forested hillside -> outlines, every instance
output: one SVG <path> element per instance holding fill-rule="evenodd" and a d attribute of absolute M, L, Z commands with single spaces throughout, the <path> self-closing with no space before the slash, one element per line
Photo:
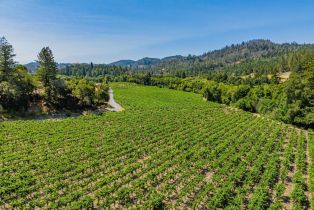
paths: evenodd
<path fill-rule="evenodd" d="M 111 63 L 108 65 L 71 64 L 61 67 L 61 73 L 68 75 L 78 76 L 107 75 L 116 75 L 128 72 L 131 73 L 144 71 L 148 71 L 152 74 L 157 75 L 164 75 L 181 77 L 192 76 L 211 76 L 218 73 L 229 76 L 231 75 L 244 76 L 252 73 L 260 75 L 274 74 L 291 71 L 294 65 L 298 65 L 300 51 L 304 51 L 314 49 L 314 44 L 303 44 L 291 43 L 277 44 L 267 40 L 258 39 L 260 40 L 253 40 L 239 44 L 234 44 L 218 50 L 211 51 L 199 56 L 171 56 L 160 59 L 152 58 L 144 58 L 137 61 L 127 60 L 123 60 Z"/>
<path fill-rule="evenodd" d="M 192 55 L 186 56 L 171 56 L 160 59 L 146 58 L 136 61 L 119 61 L 109 64 L 118 66 L 129 67 L 132 69 L 148 69 L 156 71 L 161 71 L 172 74 L 178 71 L 184 71 L 188 75 L 207 73 L 213 70 L 226 70 L 225 68 L 231 69 L 239 64 L 245 63 L 253 61 L 270 62 L 275 61 L 292 52 L 302 49 L 313 48 L 313 44 L 304 44 L 290 43 L 278 44 L 270 41 L 270 40 L 256 39 L 258 40 L 253 40 L 239 44 L 233 44 L 218 50 L 213 50 L 198 56 Z"/>
<path fill-rule="evenodd" d="M 267 63 L 277 62 L 281 59 L 286 59 L 281 57 L 287 55 L 292 52 L 302 49 L 312 48 L 313 44 L 303 44 L 291 43 L 277 44 L 267 40 L 260 39 L 258 40 L 253 40 L 239 44 L 234 44 L 221 49 L 208 52 L 198 56 L 195 55 L 183 56 L 178 55 L 161 58 L 163 59 L 145 57 L 136 61 L 132 60 L 120 60 L 109 64 L 106 66 L 116 66 L 126 68 L 133 70 L 147 70 L 172 74 L 174 74 L 178 71 L 184 71 L 188 75 L 193 75 L 207 73 L 213 70 L 223 70 L 235 68 L 240 64 L 248 65 L 247 63 L 254 61 L 256 66 L 260 66 L 256 64 L 256 62 Z M 59 68 L 64 69 L 67 64 L 60 64 Z M 101 68 L 105 68 L 104 64 Z"/>
<path fill-rule="evenodd" d="M 81 76 L 87 77 L 108 76 L 117 76 L 125 74 L 128 70 L 127 68 L 118 66 L 113 66 L 101 64 L 95 64 L 91 63 L 89 64 L 68 64 L 64 67 L 60 69 L 59 68 L 59 73 L 65 75 L 70 76 L 74 76 L 83 77 Z"/>

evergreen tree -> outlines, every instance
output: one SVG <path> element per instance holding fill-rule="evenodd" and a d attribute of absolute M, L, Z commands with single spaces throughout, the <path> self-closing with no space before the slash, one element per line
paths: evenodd
<path fill-rule="evenodd" d="M 45 89 L 46 94 L 48 101 L 52 101 L 54 96 L 53 97 L 54 81 L 56 80 L 57 70 L 57 66 L 52 53 L 51 49 L 48 47 L 44 47 L 40 52 L 38 56 L 38 60 L 39 66 L 37 73 L 37 75 L 42 83 Z"/>
<path fill-rule="evenodd" d="M 8 43 L 6 39 L 3 37 L 1 38 L 0 39 L 0 81 L 8 81 L 10 77 L 11 75 L 12 77 L 12 72 L 14 69 L 15 62 L 14 60 L 15 54 L 14 54 L 12 45 Z"/>
<path fill-rule="evenodd" d="M 51 85 L 52 81 L 56 79 L 57 71 L 57 66 L 54 60 L 54 58 L 51 49 L 48 47 L 44 47 L 39 54 L 38 57 L 39 68 L 38 69 L 37 74 L 44 87 L 48 87 Z"/>

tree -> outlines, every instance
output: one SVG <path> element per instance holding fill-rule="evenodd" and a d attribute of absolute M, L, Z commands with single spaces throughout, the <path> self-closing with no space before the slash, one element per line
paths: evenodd
<path fill-rule="evenodd" d="M 207 85 L 208 86 L 204 88 L 203 92 L 203 96 L 206 100 L 210 101 L 221 102 L 221 90 L 218 85 L 217 83 L 213 82 L 211 82 L 211 83 Z"/>
<path fill-rule="evenodd" d="M 8 43 L 6 39 L 3 37 L 1 38 L 0 39 L 0 81 L 8 81 L 10 77 L 11 74 L 12 76 L 12 72 L 14 68 L 15 62 L 14 60 L 15 54 L 14 54 L 12 45 Z"/>
<path fill-rule="evenodd" d="M 52 93 L 54 80 L 56 80 L 57 70 L 57 66 L 54 60 L 54 58 L 51 49 L 48 47 L 44 47 L 40 52 L 38 55 L 38 59 L 39 67 L 37 73 L 37 75 L 44 86 L 47 97 L 47 98 L 50 102 L 53 97 Z"/>
<path fill-rule="evenodd" d="M 151 81 L 151 76 L 150 72 L 147 72 L 144 77 L 143 80 L 144 85 L 150 85 Z"/>
<path fill-rule="evenodd" d="M 18 93 L 15 91 L 16 87 L 10 83 L 6 81 L 1 81 L 0 84 L 0 111 L 4 111 L 1 109 L 7 109 L 11 107 L 12 109 L 12 104 L 14 104 L 15 99 L 19 93 Z"/>
<path fill-rule="evenodd" d="M 13 77 L 10 79 L 11 83 L 15 84 L 17 87 L 17 91 L 21 92 L 20 93 L 17 103 L 17 106 L 25 108 L 26 109 L 31 98 L 35 87 L 33 80 L 26 67 L 22 65 L 18 65 L 14 68 L 13 73 Z"/>
<path fill-rule="evenodd" d="M 86 106 L 90 106 L 93 104 L 93 100 L 95 97 L 95 88 L 91 82 L 90 82 L 86 79 L 81 79 L 77 84 L 77 85 L 71 87 L 73 96 L 79 99 L 79 103 L 82 105 Z"/>
<path fill-rule="evenodd" d="M 19 65 L 12 70 L 12 76 L 9 81 L 0 81 L 0 106 L 5 109 L 10 110 L 8 109 L 12 110 L 14 109 L 16 110 L 27 109 L 28 104 L 30 100 L 34 87 L 31 76 L 29 75 L 28 75 L 26 67 Z"/>
<path fill-rule="evenodd" d="M 109 87 L 104 81 L 103 83 L 99 83 L 95 85 L 95 96 L 97 100 L 97 102 L 101 103 L 102 102 L 108 101 L 109 99 Z"/>
<path fill-rule="evenodd" d="M 12 44 L 11 46 L 3 36 L 0 40 L 0 105 L 1 109 L 10 110 L 19 110 L 23 108 L 26 109 L 28 105 L 34 86 L 33 86 L 31 77 L 28 75 L 26 67 L 20 65 L 16 65 L 16 62 L 14 61 L 15 53 L 14 55 Z"/>

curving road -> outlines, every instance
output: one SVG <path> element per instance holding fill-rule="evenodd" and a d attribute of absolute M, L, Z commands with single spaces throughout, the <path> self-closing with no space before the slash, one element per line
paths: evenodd
<path fill-rule="evenodd" d="M 111 108 L 110 110 L 112 111 L 119 112 L 124 110 L 121 105 L 115 102 L 113 95 L 113 91 L 111 87 L 109 89 L 109 94 L 110 98 L 109 99 L 108 104 Z"/>

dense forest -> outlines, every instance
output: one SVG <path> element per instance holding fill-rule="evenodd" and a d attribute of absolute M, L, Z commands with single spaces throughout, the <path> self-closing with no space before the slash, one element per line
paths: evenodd
<path fill-rule="evenodd" d="M 216 79 L 213 77 L 217 77 L 245 76 L 251 74 L 263 75 L 281 73 L 291 71 L 300 59 L 300 51 L 305 51 L 314 49 L 314 44 L 301 44 L 293 43 L 277 44 L 267 40 L 253 40 L 244 43 L 228 46 L 218 50 L 211 51 L 199 56 L 171 56 L 160 59 L 154 58 L 144 58 L 137 61 L 125 60 L 114 62 L 108 65 L 100 64 L 96 65 L 92 63 L 88 64 L 62 64 L 60 70 L 62 74 L 76 76 L 91 76 L 108 75 L 115 76 L 123 74 L 131 74 L 143 72 L 149 72 L 153 75 L 172 76 L 180 77 L 197 76 L 208 77 L 208 79 Z"/>
<path fill-rule="evenodd" d="M 134 70 L 142 70 L 144 69 L 149 70 L 154 73 L 162 74 L 179 75 L 183 73 L 187 76 L 196 76 L 205 75 L 214 70 L 217 70 L 231 72 L 238 75 L 256 72 L 264 73 L 269 72 L 273 72 L 274 63 L 283 62 L 287 62 L 292 53 L 302 49 L 314 48 L 312 44 L 306 44 L 288 43 L 280 44 L 274 43 L 269 40 L 257 39 L 258 40 L 253 40 L 239 44 L 232 44 L 221 49 L 208 52 L 198 56 L 193 55 L 183 56 L 171 56 L 160 59 L 152 58 L 144 58 L 137 61 L 123 60 L 109 64 L 118 66 L 127 67 Z M 285 71 L 287 69 L 281 69 L 281 71 Z"/>
<path fill-rule="evenodd" d="M 13 47 L 4 37 L 0 39 L 0 119 L 17 115 L 17 116 L 47 112 L 54 112 L 62 110 L 80 110 L 88 108 L 94 108 L 100 105 L 104 105 L 109 98 L 108 92 L 109 88 L 105 81 L 85 78 L 70 78 L 58 76 L 59 72 L 51 50 L 47 47 L 42 48 L 38 55 L 38 67 L 35 75 L 29 74 L 26 67 L 22 65 L 18 65 L 14 59 L 15 56 Z"/>
<path fill-rule="evenodd" d="M 89 64 L 69 64 L 65 66 L 66 67 L 60 69 L 60 74 L 63 74 L 69 76 L 81 76 L 88 77 L 107 76 L 116 76 L 125 74 L 128 70 L 128 69 L 123 67 L 117 66 L 112 66 L 101 64 L 93 64 L 92 62 Z"/>

